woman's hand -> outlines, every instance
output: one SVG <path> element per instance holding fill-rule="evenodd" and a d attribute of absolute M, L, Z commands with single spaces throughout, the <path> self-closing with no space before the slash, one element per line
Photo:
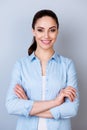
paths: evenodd
<path fill-rule="evenodd" d="M 24 90 L 21 86 L 17 84 L 14 89 L 15 94 L 19 97 L 17 98 L 28 100 L 28 98 Z"/>
<path fill-rule="evenodd" d="M 67 87 L 63 89 L 62 89 L 58 95 L 55 100 L 57 101 L 55 102 L 59 102 L 60 100 L 61 105 L 63 103 L 65 98 L 70 98 L 68 99 L 72 102 L 75 100 L 76 96 L 76 89 L 70 86 Z"/>

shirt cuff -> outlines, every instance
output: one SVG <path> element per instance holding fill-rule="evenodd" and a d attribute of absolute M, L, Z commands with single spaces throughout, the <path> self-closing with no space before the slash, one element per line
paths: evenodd
<path fill-rule="evenodd" d="M 55 108 L 50 109 L 50 111 L 54 119 L 58 120 L 60 118 L 60 114 L 59 109 L 58 107 L 53 107 Z"/>
<path fill-rule="evenodd" d="M 25 107 L 26 115 L 24 116 L 29 117 L 29 115 L 34 103 L 34 101 L 30 100 L 26 100 L 25 105 Z"/>

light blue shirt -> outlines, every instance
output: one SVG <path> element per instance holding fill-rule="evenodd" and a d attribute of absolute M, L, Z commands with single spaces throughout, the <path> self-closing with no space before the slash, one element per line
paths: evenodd
<path fill-rule="evenodd" d="M 34 116 L 30 116 L 29 114 L 33 106 L 33 103 L 42 99 L 42 74 L 40 61 L 33 53 L 29 56 L 27 56 L 17 61 L 15 65 L 13 70 L 12 77 L 6 100 L 6 106 L 9 114 L 10 114 L 18 115 L 19 119 L 18 117 L 17 127 L 16 130 L 37 130 L 38 126 L 38 121 L 39 117 Z M 72 103 L 67 97 L 62 105 L 50 109 L 50 111 L 53 117 L 53 119 L 48 118 L 46 119 L 47 127 L 48 130 L 71 130 L 71 125 L 70 118 L 75 116 L 77 114 L 78 110 L 79 102 L 78 93 L 77 78 L 75 68 L 72 60 L 64 57 L 55 52 L 48 62 L 46 68 L 46 81 L 45 98 L 46 100 L 50 100 L 55 99 L 61 89 L 67 87 L 67 86 L 71 86 L 75 88 L 77 91 L 77 98 Z M 26 100 L 20 99 L 16 96 L 14 92 L 14 88 L 16 84 L 20 84 L 22 86 L 26 93 L 29 98 L 29 100 Z"/>

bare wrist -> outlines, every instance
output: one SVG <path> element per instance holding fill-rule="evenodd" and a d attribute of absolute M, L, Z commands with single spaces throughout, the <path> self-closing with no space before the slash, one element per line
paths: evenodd
<path fill-rule="evenodd" d="M 59 97 L 58 97 L 54 99 L 55 105 L 56 106 L 62 105 L 61 104 L 65 101 Z"/>

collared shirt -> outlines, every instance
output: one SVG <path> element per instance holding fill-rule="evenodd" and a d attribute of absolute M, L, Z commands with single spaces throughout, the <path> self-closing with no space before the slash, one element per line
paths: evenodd
<path fill-rule="evenodd" d="M 7 95 L 6 101 L 6 105 L 8 112 L 8 113 L 16 115 L 20 116 L 19 117 L 16 130 L 37 130 L 38 128 L 38 120 L 39 118 L 35 116 L 30 116 L 29 114 L 32 108 L 35 101 L 40 101 L 42 98 L 42 73 L 40 61 L 34 54 L 33 52 L 30 56 L 27 56 L 17 61 L 15 65 L 12 73 L 12 77 L 9 89 Z M 67 97 L 62 105 L 50 109 L 50 111 L 53 117 L 52 119 L 48 118 L 46 119 L 47 125 L 47 129 L 50 130 L 71 130 L 71 127 L 70 118 L 76 115 L 78 110 L 79 101 L 78 94 L 77 77 L 75 68 L 72 60 L 64 57 L 55 52 L 51 58 L 49 60 L 46 66 L 46 80 L 45 99 L 48 100 L 54 100 L 60 91 L 62 89 L 68 86 L 70 86 L 74 87 L 77 91 L 77 97 L 72 103 Z M 29 100 L 27 100 L 19 99 L 16 95 L 14 91 L 14 88 L 16 84 L 18 84 L 22 86 L 26 93 L 29 98 Z"/>

